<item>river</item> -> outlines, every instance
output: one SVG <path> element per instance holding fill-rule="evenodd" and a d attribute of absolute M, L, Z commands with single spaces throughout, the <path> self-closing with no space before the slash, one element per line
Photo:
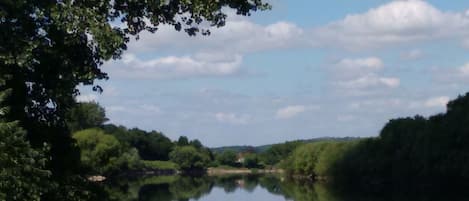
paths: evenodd
<path fill-rule="evenodd" d="M 383 201 L 387 200 L 404 201 L 415 201 L 419 200 L 432 201 L 445 201 L 468 200 L 467 194 L 463 195 L 439 193 L 433 192 L 406 193 L 394 192 L 364 192 L 340 190 L 328 184 L 317 182 L 315 183 L 307 181 L 295 181 L 286 179 L 281 176 L 271 175 L 262 176 L 248 175 L 230 175 L 226 176 L 208 177 L 210 176 L 199 177 L 171 176 L 163 176 L 142 178 L 130 180 L 123 179 L 105 184 L 105 188 L 112 198 L 119 201 L 231 201 L 328 201 L 369 201 Z"/>

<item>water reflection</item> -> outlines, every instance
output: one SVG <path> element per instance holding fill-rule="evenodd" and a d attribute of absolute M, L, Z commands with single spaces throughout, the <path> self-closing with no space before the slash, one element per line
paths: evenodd
<path fill-rule="evenodd" d="M 384 193 L 366 193 L 354 191 L 345 191 L 327 184 L 285 179 L 280 176 L 270 175 L 263 176 L 255 175 L 229 175 L 231 176 L 207 177 L 209 176 L 199 177 L 167 176 L 146 178 L 134 180 L 120 180 L 106 185 L 106 190 L 110 195 L 112 200 L 121 201 L 186 201 L 193 200 L 204 201 L 227 200 L 235 200 L 246 201 L 250 200 L 261 201 L 282 201 L 286 200 L 301 201 L 351 201 L 355 200 L 368 201 L 385 201 L 389 200 L 402 201 L 413 201 L 417 200 L 436 201 L 452 201 L 467 200 L 465 196 L 456 196 L 456 194 L 435 194 L 430 192 L 421 194 L 409 194 L 392 192 Z"/>

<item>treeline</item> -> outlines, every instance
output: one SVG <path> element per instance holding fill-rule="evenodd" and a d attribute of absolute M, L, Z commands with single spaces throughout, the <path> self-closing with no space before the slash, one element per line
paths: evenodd
<path fill-rule="evenodd" d="M 326 179 L 349 183 L 366 185 L 371 184 L 391 184 L 395 186 L 414 184 L 429 185 L 438 184 L 443 185 L 465 182 L 469 181 L 469 134 L 469 93 L 448 103 L 446 113 L 434 115 L 427 118 L 420 116 L 394 119 L 389 121 L 381 131 L 379 136 L 350 142 L 325 142 L 306 144 L 296 149 L 282 165 L 290 174 L 304 175 L 316 179 Z"/>
<path fill-rule="evenodd" d="M 282 161 L 286 160 L 294 150 L 302 145 L 315 142 L 322 142 L 326 141 L 335 142 L 345 142 L 354 141 L 360 139 L 356 137 L 323 137 L 321 138 L 316 138 L 304 140 L 299 140 L 289 141 L 282 143 L 266 145 L 258 146 L 231 146 L 214 148 L 210 149 L 217 155 L 221 157 L 222 160 L 218 160 L 218 163 L 222 165 L 235 166 L 242 166 L 244 163 L 235 163 L 232 158 L 236 157 L 233 155 L 241 155 L 244 159 L 246 154 L 250 160 L 251 159 L 255 158 L 257 163 L 257 167 L 274 168 L 278 167 Z"/>
<path fill-rule="evenodd" d="M 156 170 L 180 170 L 184 172 L 197 172 L 202 173 L 209 167 L 238 168 L 272 168 L 281 161 L 288 157 L 293 150 L 304 143 L 308 141 L 295 141 L 272 145 L 268 146 L 265 151 L 259 152 L 249 148 L 237 151 L 226 149 L 221 152 L 215 152 L 204 146 L 198 139 L 190 140 L 184 136 L 173 142 L 161 132 L 155 131 L 147 131 L 136 128 L 128 128 L 111 124 L 106 124 L 107 119 L 105 109 L 95 102 L 79 103 L 68 112 L 66 120 L 68 126 L 71 130 L 80 150 L 81 169 L 88 174 L 98 174 L 108 176 L 120 174 L 129 171 Z"/>
<path fill-rule="evenodd" d="M 73 136 L 80 150 L 80 155 L 82 170 L 89 174 L 113 175 L 125 173 L 127 171 L 160 170 L 181 170 L 185 171 L 204 170 L 214 159 L 214 157 L 209 149 L 203 146 L 199 140 L 189 140 L 186 136 L 181 136 L 178 140 L 173 142 L 161 132 L 153 131 L 148 132 L 137 128 L 128 128 L 111 124 L 104 124 L 107 120 L 104 108 L 97 103 L 93 102 L 87 102 L 83 103 L 79 103 L 67 113 L 67 126 L 72 129 Z"/>

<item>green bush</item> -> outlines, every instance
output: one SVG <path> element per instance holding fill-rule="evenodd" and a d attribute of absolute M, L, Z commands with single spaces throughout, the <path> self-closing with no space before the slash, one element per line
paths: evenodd
<path fill-rule="evenodd" d="M 199 170 L 204 169 L 209 166 L 210 160 L 210 156 L 206 153 L 191 146 L 183 146 L 181 147 L 177 147 L 170 153 L 170 157 L 171 161 L 179 165 L 180 169 L 183 170 Z"/>
<path fill-rule="evenodd" d="M 106 134 L 101 129 L 88 129 L 74 133 L 73 137 L 77 140 L 77 143 L 81 151 L 81 160 L 84 167 L 92 173 L 103 174 L 111 174 L 116 173 L 119 171 L 133 169 L 140 167 L 141 165 L 137 150 L 134 148 L 129 149 L 121 144 L 119 142 L 114 136 Z"/>

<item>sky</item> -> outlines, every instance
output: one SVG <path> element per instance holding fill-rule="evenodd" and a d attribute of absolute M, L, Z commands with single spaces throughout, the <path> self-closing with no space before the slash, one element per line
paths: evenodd
<path fill-rule="evenodd" d="M 94 93 L 87 87 L 82 87 L 78 101 L 96 101 L 104 107 L 111 123 L 148 130 L 160 131 L 173 140 L 183 135 L 191 139 L 199 139 L 204 145 L 212 147 L 230 145 L 258 145 L 321 137 L 362 137 L 377 136 L 386 122 L 393 118 L 420 115 L 427 116 L 444 112 L 447 102 L 469 91 L 469 25 L 469 1 L 428 1 L 418 0 L 396 1 L 374 0 L 335 0 L 321 1 L 299 0 L 292 1 L 270 0 L 273 7 L 270 11 L 258 12 L 249 17 L 236 16 L 233 11 L 227 10 L 229 16 L 225 27 L 211 30 L 211 36 L 190 37 L 169 27 L 162 26 L 155 34 L 143 33 L 138 41 L 132 40 L 122 59 L 105 62 L 102 69 L 109 74 L 110 80 L 98 83 L 105 89 L 102 94 Z"/>

